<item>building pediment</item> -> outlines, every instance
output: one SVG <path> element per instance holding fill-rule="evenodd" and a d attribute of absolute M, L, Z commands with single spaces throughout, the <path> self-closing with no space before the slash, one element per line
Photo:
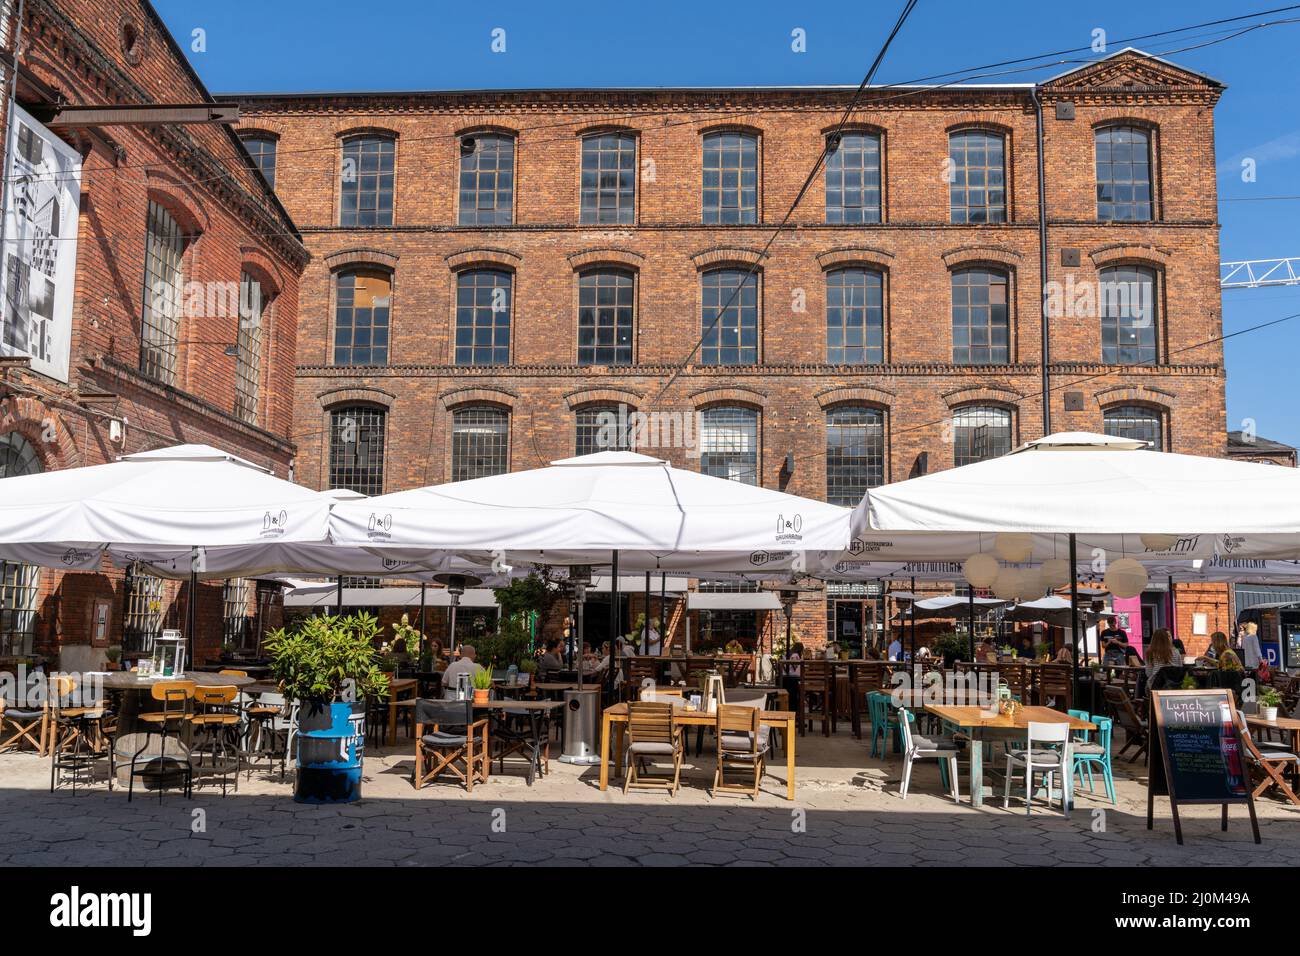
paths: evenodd
<path fill-rule="evenodd" d="M 1205 75 L 1178 66 L 1138 50 L 1126 49 L 1102 60 L 1057 76 L 1043 84 L 1044 90 L 1055 93 L 1104 91 L 1129 93 L 1183 91 L 1191 89 L 1219 92 L 1224 88 L 1223 84 Z"/>

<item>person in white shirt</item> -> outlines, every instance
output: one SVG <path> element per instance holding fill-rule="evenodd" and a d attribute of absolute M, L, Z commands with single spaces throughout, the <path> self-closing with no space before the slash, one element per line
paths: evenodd
<path fill-rule="evenodd" d="M 442 685 L 446 696 L 454 696 L 459 674 L 468 673 L 472 681 L 473 676 L 483 668 L 475 662 L 476 650 L 472 645 L 466 644 L 461 646 L 461 654 L 460 658 L 448 666 L 442 676 Z"/>
<path fill-rule="evenodd" d="M 891 661 L 898 661 L 902 659 L 903 651 L 903 647 L 900 639 L 896 636 L 889 646 L 888 653 L 888 659 Z"/>
<path fill-rule="evenodd" d="M 1257 633 L 1258 625 L 1254 622 L 1247 622 L 1242 627 L 1240 642 L 1244 667 L 1248 671 L 1253 671 L 1257 669 L 1262 659 L 1262 651 Z"/>
<path fill-rule="evenodd" d="M 660 635 L 654 627 L 648 624 L 646 624 L 642 637 L 642 654 L 650 656 L 660 656 L 662 652 L 662 643 Z"/>

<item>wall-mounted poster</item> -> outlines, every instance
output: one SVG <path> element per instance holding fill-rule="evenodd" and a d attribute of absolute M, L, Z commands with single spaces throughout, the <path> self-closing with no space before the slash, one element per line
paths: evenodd
<path fill-rule="evenodd" d="M 30 356 L 32 370 L 66 383 L 69 378 L 70 346 L 82 161 L 78 153 L 16 105 L 9 136 L 4 242 L 0 255 L 0 356 Z"/>

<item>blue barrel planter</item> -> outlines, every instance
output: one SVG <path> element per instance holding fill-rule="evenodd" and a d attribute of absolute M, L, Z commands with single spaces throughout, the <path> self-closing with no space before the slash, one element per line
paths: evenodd
<path fill-rule="evenodd" d="M 364 703 L 343 703 L 303 702 L 299 712 L 299 723 L 297 735 L 295 802 L 317 804 L 356 802 L 361 798 L 362 769 L 364 753 Z"/>

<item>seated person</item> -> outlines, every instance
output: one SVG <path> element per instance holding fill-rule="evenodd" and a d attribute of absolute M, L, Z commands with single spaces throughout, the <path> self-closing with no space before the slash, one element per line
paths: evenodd
<path fill-rule="evenodd" d="M 444 697 L 454 699 L 459 675 L 463 673 L 469 674 L 471 680 L 476 673 L 484 669 L 475 662 L 476 650 L 473 645 L 465 644 L 461 648 L 461 655 L 459 659 L 449 665 L 443 675 L 442 682 Z"/>
<path fill-rule="evenodd" d="M 539 673 L 543 681 L 550 672 L 565 670 L 565 663 L 560 652 L 561 643 L 559 639 L 552 638 L 546 642 L 546 650 L 539 662 Z"/>
<path fill-rule="evenodd" d="M 1062 647 L 1057 653 L 1054 662 L 1073 665 L 1074 661 L 1072 648 L 1067 645 Z"/>

